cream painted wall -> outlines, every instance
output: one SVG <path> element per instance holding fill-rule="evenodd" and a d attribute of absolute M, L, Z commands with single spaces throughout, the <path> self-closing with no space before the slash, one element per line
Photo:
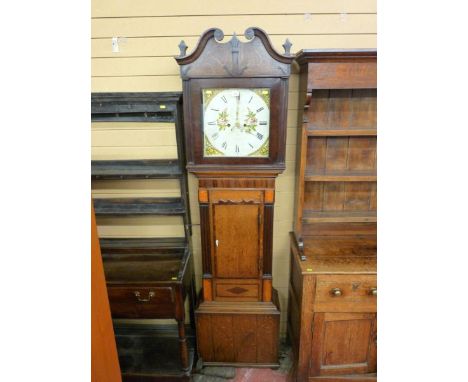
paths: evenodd
<path fill-rule="evenodd" d="M 211 27 L 220 27 L 229 39 L 233 31 L 241 35 L 248 26 L 258 26 L 267 32 L 277 50 L 282 52 L 281 45 L 287 36 L 293 44 L 292 53 L 304 48 L 376 48 L 376 0 L 315 0 L 275 1 L 261 0 L 249 2 L 225 0 L 171 1 L 121 0 L 92 0 L 92 38 L 91 42 L 92 92 L 108 92 L 181 91 L 178 67 L 173 57 L 178 54 L 178 44 L 183 38 L 191 51 L 203 31 Z M 277 180 L 273 248 L 273 285 L 279 291 L 282 314 L 281 319 L 281 334 L 285 334 L 289 264 L 289 248 L 288 234 L 292 227 L 294 201 L 296 134 L 301 103 L 298 92 L 298 76 L 295 67 L 290 81 L 287 132 L 286 170 Z M 174 125 L 165 123 L 92 123 L 92 159 L 151 159 L 176 157 Z M 101 237 L 183 236 L 181 219 L 172 217 L 134 217 L 130 218 L 98 218 L 98 230 Z M 149 180 L 145 181 L 104 181 L 93 183 L 93 197 L 153 196 L 179 195 L 177 183 L 171 180 Z M 193 250 L 197 283 L 201 282 L 201 251 L 196 179 L 190 174 L 189 183 L 193 230 Z M 119 53 L 112 53 L 112 37 L 119 37 Z"/>

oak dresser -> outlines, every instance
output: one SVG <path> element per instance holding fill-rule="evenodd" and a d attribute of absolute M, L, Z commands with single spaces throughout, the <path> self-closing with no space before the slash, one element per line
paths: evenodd
<path fill-rule="evenodd" d="M 376 235 L 377 213 L 377 191 L 376 154 L 377 148 L 376 111 L 376 66 L 377 52 L 373 50 L 303 50 L 295 57 L 301 69 L 300 86 L 304 101 L 303 122 L 298 136 L 297 181 L 294 231 L 291 235 L 291 265 L 288 314 L 288 336 L 292 343 L 294 356 L 293 380 L 300 381 L 342 382 L 375 381 L 377 377 L 377 321 L 376 317 L 377 297 L 377 239 Z"/>

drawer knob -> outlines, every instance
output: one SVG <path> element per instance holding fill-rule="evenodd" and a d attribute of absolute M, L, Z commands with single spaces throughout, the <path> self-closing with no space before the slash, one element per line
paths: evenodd
<path fill-rule="evenodd" d="M 141 298 L 141 295 L 139 291 L 135 291 L 134 294 L 139 302 L 148 302 L 152 299 L 151 298 L 155 296 L 155 292 L 151 291 L 148 293 L 148 297 L 147 299 Z"/>
<path fill-rule="evenodd" d="M 377 296 L 377 288 L 371 288 L 369 292 L 369 294 L 373 296 Z"/>
<path fill-rule="evenodd" d="M 331 294 L 334 296 L 338 297 L 342 295 L 342 292 L 340 288 L 334 288 L 331 290 Z"/>

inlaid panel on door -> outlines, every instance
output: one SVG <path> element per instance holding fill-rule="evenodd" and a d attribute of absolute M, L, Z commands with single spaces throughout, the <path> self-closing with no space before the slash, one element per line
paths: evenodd
<path fill-rule="evenodd" d="M 260 274 L 262 247 L 261 241 L 263 206 L 262 204 L 237 204 L 232 203 L 226 204 L 213 204 L 212 209 L 214 241 L 214 257 L 215 269 L 214 276 L 220 278 L 258 278 Z"/>

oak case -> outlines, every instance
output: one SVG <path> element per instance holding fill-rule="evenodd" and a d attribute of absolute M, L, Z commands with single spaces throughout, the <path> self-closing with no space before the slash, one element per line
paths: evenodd
<path fill-rule="evenodd" d="M 275 291 L 272 287 L 272 243 L 275 177 L 285 169 L 286 122 L 288 81 L 292 59 L 289 42 L 284 43 L 285 55 L 281 55 L 274 50 L 265 32 L 257 28 L 248 28 L 245 33 L 246 42 L 241 42 L 235 34 L 229 42 L 223 44 L 223 31 L 212 28 L 203 34 L 193 52 L 187 56 L 185 42 L 179 45 L 181 52 L 176 59 L 181 68 L 184 96 L 184 108 L 187 155 L 187 169 L 198 177 L 203 269 L 203 279 L 202 300 L 196 312 L 198 348 L 201 357 L 206 364 L 248 364 L 260 366 L 278 366 L 279 305 Z M 270 98 L 269 133 L 268 157 L 238 156 L 204 156 L 203 108 L 202 90 L 217 89 L 268 89 Z"/>

